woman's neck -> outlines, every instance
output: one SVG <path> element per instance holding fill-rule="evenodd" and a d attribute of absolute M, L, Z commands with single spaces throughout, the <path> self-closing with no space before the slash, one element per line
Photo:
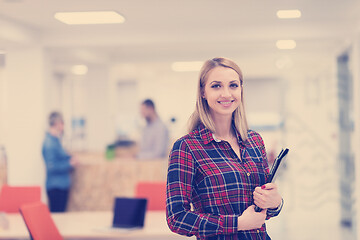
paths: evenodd
<path fill-rule="evenodd" d="M 215 124 L 215 128 L 216 132 L 215 133 L 216 137 L 223 139 L 226 139 L 231 137 L 232 135 L 231 123 L 232 121 L 231 117 L 227 116 L 213 116 L 213 120 Z"/>

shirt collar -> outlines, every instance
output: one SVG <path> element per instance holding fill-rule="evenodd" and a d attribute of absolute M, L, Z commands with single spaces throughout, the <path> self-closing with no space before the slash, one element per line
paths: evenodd
<path fill-rule="evenodd" d="M 57 139 L 60 138 L 56 136 L 51 134 L 48 130 L 46 133 L 47 136 L 51 138 Z"/>
<path fill-rule="evenodd" d="M 221 139 L 217 139 L 214 133 L 212 133 L 212 136 L 215 142 L 221 142 Z"/>
<path fill-rule="evenodd" d="M 204 144 L 207 144 L 214 140 L 213 136 L 211 131 L 204 126 L 205 125 L 201 123 L 200 125 L 199 123 L 198 130 L 199 134 L 201 138 L 204 142 Z"/>

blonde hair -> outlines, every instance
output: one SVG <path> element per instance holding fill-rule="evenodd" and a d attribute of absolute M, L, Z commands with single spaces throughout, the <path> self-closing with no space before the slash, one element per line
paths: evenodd
<path fill-rule="evenodd" d="M 202 67 L 200 72 L 195 111 L 194 111 L 189 120 L 189 130 L 190 132 L 196 129 L 201 123 L 205 125 L 206 128 L 215 134 L 215 125 L 213 120 L 211 116 L 209 106 L 206 100 L 202 97 L 203 95 L 205 84 L 210 71 L 217 67 L 221 67 L 230 68 L 234 70 L 239 76 L 240 83 L 241 87 L 241 102 L 239 106 L 235 110 L 233 113 L 232 118 L 233 123 L 236 129 L 240 134 L 241 138 L 243 141 L 247 140 L 247 136 L 248 126 L 245 111 L 243 97 L 243 78 L 242 73 L 240 69 L 236 63 L 229 59 L 225 58 L 212 58 L 214 59 L 207 60 Z"/>

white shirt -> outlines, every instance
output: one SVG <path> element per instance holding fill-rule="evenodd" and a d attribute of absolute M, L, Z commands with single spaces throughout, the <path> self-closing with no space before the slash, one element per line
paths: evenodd
<path fill-rule="evenodd" d="M 137 158 L 144 159 L 153 159 L 164 158 L 168 156 L 168 147 L 169 137 L 168 130 L 164 123 L 158 118 L 152 122 L 147 124 L 147 125 L 143 130 L 142 137 L 140 145 L 140 150 Z"/>

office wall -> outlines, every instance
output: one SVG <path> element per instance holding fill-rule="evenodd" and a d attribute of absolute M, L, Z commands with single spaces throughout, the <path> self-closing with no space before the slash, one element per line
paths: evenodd
<path fill-rule="evenodd" d="M 41 145 L 44 135 L 46 121 L 45 120 L 45 81 L 49 79 L 48 64 L 48 59 L 42 48 L 38 46 L 32 47 L 21 47 L 7 51 L 6 66 L 4 76 L 6 83 L 4 91 L 7 93 L 4 115 L 3 115 L 5 123 L 4 141 L 8 157 L 8 180 L 9 184 L 29 185 L 43 185 L 44 181 L 44 166 L 41 154 Z"/>
<path fill-rule="evenodd" d="M 3 75 L 4 69 L 5 68 L 1 67 L 0 68 L 0 145 L 2 145 L 4 140 L 3 138 L 5 129 L 4 122 L 4 117 L 1 117 L 2 116 L 4 116 L 5 112 L 6 98 L 5 83 L 4 74 Z"/>
<path fill-rule="evenodd" d="M 109 83 L 109 71 L 107 66 L 94 66 L 89 68 L 88 77 L 84 80 L 86 84 L 84 85 L 87 98 L 85 102 L 85 111 L 84 115 L 86 120 L 85 127 L 85 135 L 86 140 L 85 143 L 85 148 L 95 151 L 100 152 L 105 150 L 107 144 L 111 143 L 113 136 L 111 124 L 111 117 L 109 114 L 109 109 L 108 105 L 109 99 L 108 93 Z"/>
<path fill-rule="evenodd" d="M 286 121 L 285 125 L 284 140 L 290 151 L 287 161 L 286 170 L 279 183 L 281 190 L 286 201 L 286 205 L 283 211 L 284 225 L 288 232 L 298 232 L 298 236 L 287 236 L 293 239 L 342 239 L 339 231 L 329 232 L 328 229 L 339 229 L 340 219 L 340 189 L 338 171 L 338 113 L 336 65 L 334 54 L 322 67 L 318 67 L 314 75 L 307 72 L 290 74 L 285 78 L 289 81 L 285 101 Z"/>

